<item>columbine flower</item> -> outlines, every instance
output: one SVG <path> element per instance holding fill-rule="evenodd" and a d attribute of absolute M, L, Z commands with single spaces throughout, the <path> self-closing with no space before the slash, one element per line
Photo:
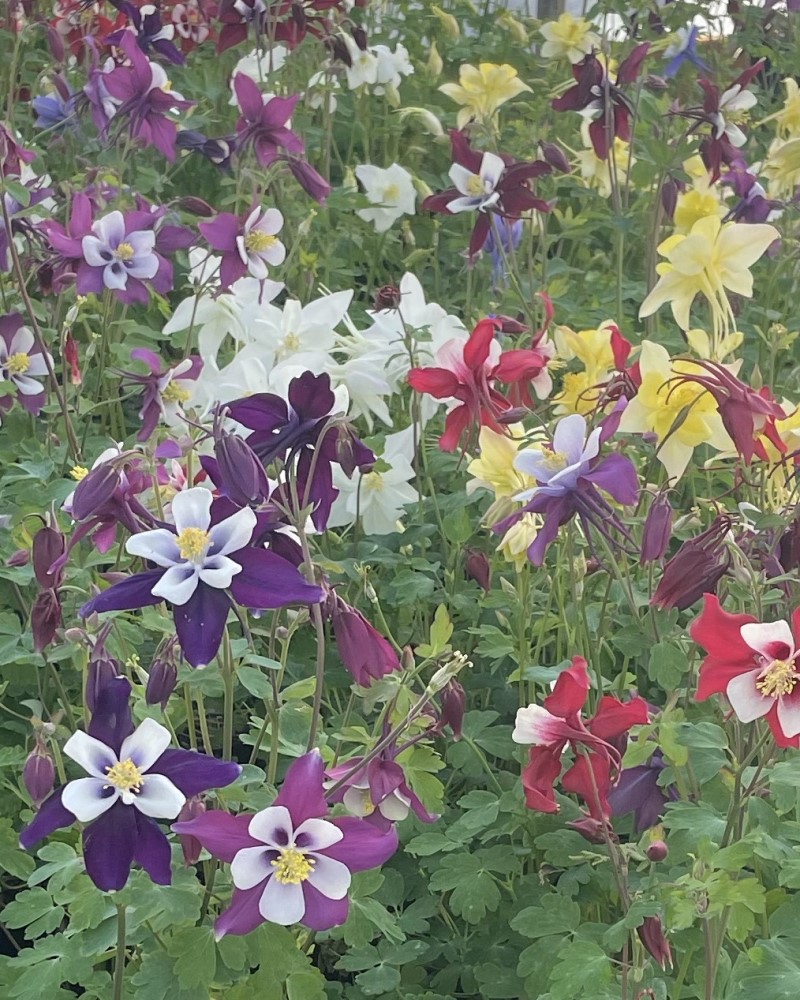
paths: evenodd
<path fill-rule="evenodd" d="M 349 605 L 333 591 L 329 595 L 324 607 L 324 613 L 331 624 L 338 653 L 342 663 L 360 687 L 369 687 L 371 682 L 400 669 L 398 655 L 388 640 L 383 637 L 357 609 Z"/>
<path fill-rule="evenodd" d="M 666 804 L 669 800 L 678 798 L 675 790 L 670 786 L 668 791 L 662 788 L 658 782 L 660 774 L 667 766 L 660 750 L 656 750 L 647 763 L 622 770 L 614 787 L 608 793 L 607 798 L 613 817 L 633 812 L 634 816 L 633 828 L 638 832 L 643 832 L 659 823 Z"/>
<path fill-rule="evenodd" d="M 414 215 L 416 196 L 411 176 L 403 167 L 395 163 L 385 169 L 370 165 L 360 165 L 355 168 L 355 175 L 364 187 L 366 196 L 372 205 L 379 207 L 360 209 L 355 213 L 365 221 L 373 224 L 377 232 L 385 232 L 404 214 Z"/>
<path fill-rule="evenodd" d="M 669 60 L 663 71 L 663 75 L 668 78 L 674 76 L 686 61 L 704 73 L 709 73 L 709 68 L 698 56 L 695 49 L 700 28 L 693 24 L 688 27 L 678 28 L 664 53 L 664 58 Z"/>
<path fill-rule="evenodd" d="M 255 207 L 245 217 L 240 218 L 230 213 L 221 213 L 209 222 L 199 222 L 198 228 L 213 249 L 221 252 L 220 281 L 223 288 L 227 289 L 236 281 L 248 274 L 259 280 L 264 280 L 268 274 L 268 265 L 277 266 L 285 260 L 286 250 L 276 235 L 284 225 L 282 212 L 272 208 L 265 210 Z"/>
<path fill-rule="evenodd" d="M 113 585 L 85 604 L 79 611 L 82 617 L 110 610 L 127 610 L 153 605 L 167 599 L 173 607 L 176 629 L 184 657 L 193 667 L 208 665 L 218 651 L 232 598 L 246 608 L 261 609 L 281 607 L 288 603 L 314 604 L 321 598 L 319 588 L 306 583 L 294 567 L 279 556 L 251 543 L 257 522 L 256 514 L 247 507 L 220 521 L 209 490 L 197 486 L 175 495 L 171 504 L 174 526 L 140 532 L 131 536 L 126 543 L 126 551 L 155 564 L 159 569 L 149 569 Z M 220 508 L 230 510 L 227 501 L 221 501 Z"/>
<path fill-rule="evenodd" d="M 459 163 L 453 163 L 449 172 L 449 176 L 461 196 L 449 201 L 446 206 L 449 213 L 454 214 L 466 211 L 486 211 L 497 203 L 500 196 L 496 189 L 505 168 L 505 163 L 498 155 L 486 151 L 482 157 L 479 169 L 475 174 Z"/>
<path fill-rule="evenodd" d="M 169 367 L 162 371 L 162 363 L 157 355 L 143 347 L 131 351 L 131 358 L 142 362 L 150 369 L 150 375 L 140 376 L 129 372 L 123 373 L 128 380 L 142 385 L 144 389 L 139 417 L 141 425 L 137 435 L 137 441 L 146 441 L 154 431 L 159 421 L 163 420 L 170 427 L 179 425 L 183 416 L 183 404 L 189 400 L 191 395 L 190 385 L 198 378 L 202 365 L 201 359 L 196 357 L 185 359 L 173 367 Z"/>
<path fill-rule="evenodd" d="M 154 819 L 175 819 L 188 796 L 232 783 L 242 770 L 237 763 L 220 761 L 193 751 L 170 749 L 170 731 L 148 718 L 134 731 L 129 704 L 130 685 L 126 678 L 116 677 L 104 687 L 86 733 L 76 731 L 63 747 L 63 753 L 81 766 L 89 775 L 61 786 L 44 802 L 35 819 L 20 834 L 20 844 L 26 849 L 58 829 L 79 822 L 86 825 L 82 833 L 86 872 L 101 891 L 119 890 L 126 884 L 133 862 L 140 864 L 156 884 L 170 884 L 170 845 Z"/>
<path fill-rule="evenodd" d="M 390 745 L 363 768 L 352 773 L 363 758 L 353 758 L 340 765 L 327 769 L 326 776 L 333 783 L 345 778 L 341 788 L 330 796 L 332 801 L 341 802 L 350 814 L 364 819 L 380 829 L 387 831 L 391 829 L 393 823 L 402 822 L 412 810 L 422 823 L 435 823 L 439 817 L 428 812 L 418 797 L 407 784 L 403 770 L 396 758 L 406 748 Z"/>
<path fill-rule="evenodd" d="M 546 41 L 540 50 L 543 58 L 554 59 L 565 57 L 573 64 L 579 62 L 594 49 L 599 49 L 601 44 L 599 36 L 591 30 L 591 24 L 583 18 L 573 18 L 569 13 L 562 13 L 557 20 L 543 24 L 539 30 Z"/>
<path fill-rule="evenodd" d="M 619 426 L 620 433 L 654 433 L 657 437 L 657 457 L 666 470 L 670 480 L 677 480 L 682 476 L 697 446 L 708 443 L 718 450 L 727 450 L 731 444 L 720 417 L 714 397 L 700 384 L 686 380 L 685 375 L 703 376 L 703 369 L 695 362 L 671 360 L 664 346 L 650 341 L 643 341 L 639 358 L 640 386 L 622 414 Z"/>
<path fill-rule="evenodd" d="M 46 400 L 46 391 L 39 380 L 48 374 L 47 361 L 32 333 L 23 323 L 22 316 L 14 312 L 0 317 L 0 382 L 10 382 L 16 390 L 16 398 L 25 409 L 34 416 L 38 415 Z M 6 394 L 0 397 L 0 410 L 9 409 L 15 396 Z"/>
<path fill-rule="evenodd" d="M 291 764 L 274 804 L 254 815 L 242 814 L 235 816 L 219 811 L 210 811 L 190 821 L 175 823 L 171 828 L 178 834 L 195 836 L 213 855 L 230 864 L 234 890 L 230 906 L 216 919 L 215 934 L 218 939 L 227 934 L 245 935 L 265 921 L 287 926 L 298 922 L 313 930 L 324 930 L 346 921 L 349 906 L 347 896 L 352 872 L 375 868 L 387 860 L 398 846 L 395 830 L 384 831 L 356 817 L 320 818 L 328 814 L 323 789 L 323 764 L 319 751 L 311 751 Z"/>
<path fill-rule="evenodd" d="M 639 312 L 640 318 L 652 315 L 665 303 L 669 301 L 676 323 L 684 330 L 691 329 L 690 310 L 696 294 L 702 294 L 709 303 L 713 315 L 715 331 L 724 332 L 737 328 L 726 289 L 746 297 L 752 297 L 754 283 L 749 269 L 780 235 L 772 225 L 756 224 L 722 223 L 718 217 L 710 216 L 697 221 L 688 235 L 673 235 L 659 245 L 658 252 L 668 260 L 657 265 L 659 280 L 643 302 Z"/>
<path fill-rule="evenodd" d="M 517 71 L 511 66 L 507 64 L 480 63 L 477 68 L 469 64 L 463 64 L 459 70 L 459 83 L 445 83 L 437 89 L 462 106 L 457 115 L 457 126 L 460 130 L 471 121 L 475 120 L 483 124 L 491 124 L 499 107 L 522 92 L 530 92 L 531 88 L 518 79 Z"/>
<path fill-rule="evenodd" d="M 731 560 L 725 543 L 732 523 L 729 515 L 718 515 L 706 531 L 695 537 L 683 542 L 675 554 L 666 564 L 657 587 L 649 603 L 661 610 L 674 608 L 684 610 L 692 605 L 706 592 L 713 592 L 720 580 L 730 568 Z"/>
<path fill-rule="evenodd" d="M 467 484 L 467 494 L 479 487 L 483 487 L 491 490 L 496 498 L 510 498 L 533 486 L 531 478 L 516 468 L 514 462 L 518 454 L 518 445 L 515 439 L 520 438 L 524 431 L 521 425 L 509 425 L 506 433 L 499 433 L 488 427 L 481 427 L 478 439 L 479 457 L 471 461 L 467 468 L 468 472 L 476 478 Z"/>
<path fill-rule="evenodd" d="M 381 457 L 381 468 L 347 478 L 343 475 L 335 475 L 335 483 L 339 491 L 339 496 L 333 507 L 328 526 L 334 527 L 354 523 L 358 517 L 366 535 L 385 535 L 398 530 L 398 522 L 405 512 L 405 507 L 418 501 L 418 492 L 409 484 L 416 479 L 416 473 L 408 459 L 403 455 L 385 452 Z"/>
<path fill-rule="evenodd" d="M 267 167 L 277 158 L 280 150 L 295 154 L 304 153 L 304 142 L 289 128 L 288 123 L 299 96 L 283 97 L 262 95 L 256 83 L 244 73 L 234 75 L 234 87 L 241 114 L 235 125 L 240 149 L 251 144 L 257 161 L 261 167 Z"/>
<path fill-rule="evenodd" d="M 765 718 L 779 747 L 798 746 L 800 733 L 800 663 L 800 609 L 793 613 L 791 626 L 785 621 L 761 623 L 748 614 L 729 614 L 722 609 L 716 596 L 706 593 L 702 612 L 689 629 L 692 639 L 705 649 L 708 654 L 700 667 L 696 700 L 703 700 L 715 693 L 725 693 L 738 718 L 745 723 Z"/>
<path fill-rule="evenodd" d="M 175 36 L 175 25 L 171 23 L 164 25 L 161 21 L 161 16 L 157 6 L 149 3 L 138 6 L 128 0 L 111 0 L 112 5 L 121 11 L 127 19 L 128 26 L 105 37 L 103 42 L 107 45 L 119 46 L 125 33 L 131 30 L 135 35 L 137 44 L 143 53 L 148 54 L 151 49 L 163 58 L 174 64 L 183 64 L 185 60 L 172 41 Z"/>
<path fill-rule="evenodd" d="M 78 294 L 99 293 L 105 288 L 123 291 L 127 289 L 129 278 L 141 280 L 152 279 L 159 270 L 159 257 L 154 251 L 156 236 L 152 230 L 128 232 L 123 214 L 118 211 L 114 211 L 93 223 L 90 234 L 82 238 L 82 246 L 84 261 L 91 270 L 85 270 L 79 277 Z"/>

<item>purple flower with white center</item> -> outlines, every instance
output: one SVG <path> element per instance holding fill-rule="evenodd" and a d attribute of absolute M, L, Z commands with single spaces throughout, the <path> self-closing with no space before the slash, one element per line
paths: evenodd
<path fill-rule="evenodd" d="M 191 751 L 170 748 L 170 731 L 148 718 L 134 731 L 129 704 L 131 687 L 126 678 L 116 677 L 103 688 L 86 733 L 74 732 L 62 750 L 89 775 L 69 782 L 47 797 L 34 820 L 20 834 L 20 844 L 25 850 L 57 829 L 79 822 L 86 824 L 82 834 L 86 872 L 101 891 L 119 890 L 126 884 L 132 863 L 140 864 L 155 883 L 167 885 L 171 880 L 171 852 L 168 840 L 154 820 L 175 818 L 190 795 L 231 784 L 241 772 L 241 766 Z"/>
<path fill-rule="evenodd" d="M 347 896 L 352 873 L 379 866 L 395 852 L 398 838 L 393 829 L 386 831 L 355 817 L 322 818 L 329 813 L 323 790 L 323 761 L 316 749 L 295 760 L 289 767 L 280 792 L 272 805 L 254 815 L 235 815 L 213 810 L 190 821 L 172 824 L 174 833 L 195 836 L 212 855 L 230 864 L 234 889 L 230 905 L 214 922 L 217 940 L 227 934 L 244 935 L 266 921 L 286 926 L 299 923 L 313 930 L 325 930 L 346 921 L 349 907 Z"/>
<path fill-rule="evenodd" d="M 723 221 L 732 221 L 756 224 L 768 222 L 781 216 L 784 205 L 782 201 L 767 199 L 765 190 L 758 180 L 757 176 L 749 171 L 744 159 L 736 158 L 730 164 L 728 172 L 722 176 L 721 183 L 730 185 L 738 199 L 736 203 L 730 210 Z M 777 239 L 768 249 L 767 253 L 771 256 L 780 244 Z"/>
<path fill-rule="evenodd" d="M 423 823 L 435 823 L 439 817 L 427 811 L 420 800 L 408 785 L 402 768 L 394 759 L 399 751 L 395 748 L 388 748 L 364 767 L 352 773 L 364 758 L 355 758 L 335 767 L 327 769 L 326 774 L 331 783 L 346 779 L 341 788 L 331 795 L 332 801 L 341 802 L 349 813 L 364 819 L 381 829 L 388 830 L 395 823 L 404 820 L 412 810 Z"/>
<path fill-rule="evenodd" d="M 176 629 L 184 657 L 194 667 L 206 666 L 218 652 L 232 600 L 247 608 L 261 610 L 277 608 L 290 603 L 310 604 L 318 602 L 322 595 L 318 587 L 308 584 L 294 566 L 276 554 L 251 544 L 258 518 L 250 508 L 244 508 L 220 520 L 220 512 L 228 513 L 231 504 L 225 499 L 213 503 L 211 492 L 201 487 L 195 487 L 176 494 L 170 505 L 174 524 L 134 534 L 127 541 L 125 550 L 156 565 L 158 569 L 144 571 L 113 585 L 85 604 L 78 612 L 82 616 L 112 610 L 128 610 L 154 605 L 165 599 L 172 605 Z"/>
<path fill-rule="evenodd" d="M 255 206 L 244 219 L 230 213 L 221 213 L 209 222 L 202 222 L 197 225 L 211 247 L 222 254 L 220 266 L 220 281 L 223 288 L 227 288 L 240 278 L 249 274 L 260 281 L 268 276 L 268 265 L 280 265 L 286 258 L 286 249 L 276 236 L 283 226 L 283 216 L 281 212 L 272 208 L 264 210 Z"/>
<path fill-rule="evenodd" d="M 53 89 L 50 94 L 35 97 L 31 103 L 37 117 L 34 123 L 34 128 L 52 131 L 60 131 L 68 128 L 72 130 L 77 128 L 75 106 L 78 95 L 74 95 L 65 79 L 58 74 L 52 76 Z"/>
<path fill-rule="evenodd" d="M 170 427 L 179 425 L 183 417 L 183 404 L 190 399 L 193 383 L 199 376 L 203 363 L 199 357 L 190 357 L 163 371 L 161 361 L 155 353 L 142 347 L 131 351 L 131 358 L 142 362 L 150 369 L 150 375 L 141 376 L 130 372 L 123 373 L 126 379 L 140 384 L 144 387 L 142 406 L 139 415 L 141 425 L 136 439 L 141 442 L 149 438 L 161 419 Z"/>
<path fill-rule="evenodd" d="M 234 79 L 234 88 L 241 114 L 235 125 L 240 148 L 252 143 L 257 162 L 263 167 L 269 166 L 279 156 L 279 149 L 289 153 L 301 154 L 305 151 L 303 141 L 287 126 L 299 96 L 283 97 L 262 94 L 254 80 L 242 73 L 237 73 Z"/>
<path fill-rule="evenodd" d="M 15 236 L 20 236 L 30 242 L 31 236 L 38 234 L 38 226 L 26 215 L 26 209 L 43 201 L 52 194 L 52 190 L 41 186 L 40 178 L 34 178 L 23 185 L 28 191 L 28 203 L 25 207 L 15 198 L 7 192 L 2 194 L 3 202 L 10 224 L 10 236 L 4 218 L 0 212 L 0 273 L 10 272 L 12 264 L 9 243 Z"/>
<path fill-rule="evenodd" d="M 84 271 L 83 281 L 79 280 L 78 293 L 85 294 L 89 291 L 99 293 L 104 288 L 123 291 L 127 288 L 129 278 L 144 280 L 154 278 L 159 268 L 159 259 L 155 252 L 155 234 L 151 231 L 126 232 L 125 218 L 121 212 L 115 210 L 93 223 L 91 234 L 83 237 L 82 246 L 84 260 L 95 272 L 87 275 Z"/>
<path fill-rule="evenodd" d="M 547 547 L 556 537 L 559 528 L 577 514 L 591 547 L 590 526 L 599 532 L 609 544 L 618 545 L 618 537 L 630 542 L 630 537 L 617 513 L 602 494 L 607 494 L 619 505 L 635 504 L 638 493 L 637 473 L 630 461 L 619 454 L 612 454 L 598 462 L 599 448 L 610 432 L 598 427 L 586 438 L 587 425 L 583 416 L 574 414 L 560 420 L 554 432 L 552 445 L 522 451 L 515 458 L 513 466 L 536 480 L 536 486 L 517 495 L 515 499 L 526 501 L 522 508 L 493 526 L 493 531 L 503 534 L 526 513 L 543 514 L 543 524 L 528 549 L 528 558 L 535 565 L 541 565 Z"/>
<path fill-rule="evenodd" d="M 447 210 L 452 214 L 468 211 L 487 211 L 499 201 L 500 195 L 496 189 L 506 165 L 502 158 L 490 152 L 484 152 L 478 174 L 473 173 L 460 163 L 452 163 L 449 176 L 461 196 L 447 203 Z"/>
<path fill-rule="evenodd" d="M 34 416 L 39 413 L 46 400 L 46 393 L 44 387 L 37 379 L 45 377 L 48 373 L 47 361 L 32 333 L 23 323 L 22 316 L 14 312 L 0 317 L 0 382 L 9 382 L 16 389 L 16 398 L 25 409 Z M 1 395 L 0 400 L 0 409 L 9 409 L 15 397 L 11 395 Z"/>
<path fill-rule="evenodd" d="M 708 65 L 701 60 L 695 50 L 699 28 L 695 24 L 688 27 L 679 28 L 675 34 L 675 40 L 664 50 L 664 58 L 670 59 L 665 67 L 663 75 L 668 78 L 676 75 L 682 65 L 686 62 L 690 63 L 698 69 L 705 73 L 710 72 Z"/>

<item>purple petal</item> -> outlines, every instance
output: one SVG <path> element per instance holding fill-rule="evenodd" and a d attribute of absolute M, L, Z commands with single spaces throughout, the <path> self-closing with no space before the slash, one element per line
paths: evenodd
<path fill-rule="evenodd" d="M 620 454 L 612 454 L 607 457 L 593 470 L 585 477 L 601 489 L 610 494 L 617 503 L 624 505 L 632 505 L 636 503 L 638 495 L 638 481 L 635 469 L 629 460 Z"/>
<path fill-rule="evenodd" d="M 322 853 L 345 864 L 353 872 L 360 871 L 379 866 L 395 853 L 398 845 L 398 837 L 394 828 L 387 832 L 378 829 L 369 823 L 356 817 L 337 817 L 330 821 L 340 828 L 344 834 L 343 839 Z"/>
<path fill-rule="evenodd" d="M 249 890 L 234 889 L 229 907 L 217 918 L 214 927 L 215 936 L 218 941 L 227 934 L 240 935 L 245 935 L 261 924 L 265 922 L 259 911 L 259 903 L 264 887 L 264 883 Z"/>
<path fill-rule="evenodd" d="M 213 757 L 193 751 L 177 749 L 167 749 L 148 770 L 148 773 L 158 773 L 170 779 L 173 783 L 185 796 L 189 797 L 212 788 L 219 788 L 231 784 L 241 774 L 241 767 L 237 763 L 218 760 Z"/>
<path fill-rule="evenodd" d="M 224 591 L 210 587 L 200 582 L 191 598 L 184 604 L 173 608 L 176 630 L 184 657 L 194 667 L 207 666 L 218 652 L 230 606 L 230 601 Z"/>
<path fill-rule="evenodd" d="M 147 873 L 153 882 L 162 885 L 169 885 L 171 881 L 171 851 L 169 843 L 166 837 L 155 821 L 131 807 L 134 814 L 136 829 L 136 835 L 134 859 Z"/>
<path fill-rule="evenodd" d="M 154 374 L 160 374 L 161 368 L 161 362 L 158 356 L 153 352 L 144 348 L 138 348 L 131 351 L 130 355 L 132 360 L 137 360 L 143 362 L 150 370 Z"/>
<path fill-rule="evenodd" d="M 251 837 L 248 832 L 249 823 L 252 819 L 252 814 L 241 814 L 234 816 L 219 810 L 211 810 L 191 820 L 174 822 L 170 828 L 175 833 L 194 837 L 214 856 L 229 864 L 240 850 L 252 847 L 259 846 L 260 842 Z"/>
<path fill-rule="evenodd" d="M 19 838 L 20 846 L 24 849 L 28 849 L 34 844 L 48 836 L 57 829 L 72 825 L 76 820 L 75 816 L 62 805 L 61 798 L 63 787 L 53 792 L 44 802 L 33 820 L 21 832 Z"/>
<path fill-rule="evenodd" d="M 91 614 L 111 611 L 132 610 L 161 603 L 162 598 L 152 595 L 152 589 L 164 573 L 163 568 L 139 573 L 110 587 L 83 605 L 78 612 L 81 617 L 86 617 Z"/>
<path fill-rule="evenodd" d="M 236 97 L 240 108 L 245 118 L 252 123 L 260 118 L 264 106 L 261 93 L 255 82 L 248 75 L 241 73 L 237 73 L 233 80 Z"/>
<path fill-rule="evenodd" d="M 278 555 L 263 549 L 245 548 L 231 555 L 232 559 L 242 566 L 242 571 L 233 578 L 230 590 L 237 602 L 245 607 L 260 610 L 278 608 L 290 603 L 311 604 L 321 602 L 322 594 L 320 588 L 307 582 L 294 566 Z"/>
<path fill-rule="evenodd" d="M 237 252 L 236 238 L 241 228 L 241 224 L 235 215 L 228 213 L 220 213 L 211 221 L 198 223 L 198 228 L 209 244 L 214 249 L 225 252 Z"/>
<path fill-rule="evenodd" d="M 289 417 L 286 400 L 272 393 L 256 393 L 251 396 L 236 400 L 226 405 L 232 419 L 252 430 L 265 431 L 273 431 L 287 422 Z"/>
<path fill-rule="evenodd" d="M 287 807 L 290 812 L 296 829 L 306 819 L 323 816 L 327 813 L 327 805 L 323 791 L 323 760 L 318 750 L 313 750 L 292 762 L 287 771 L 280 792 L 272 805 Z"/>
<path fill-rule="evenodd" d="M 312 930 L 321 931 L 345 922 L 347 918 L 349 909 L 349 901 L 347 896 L 339 900 L 331 899 L 325 896 L 306 881 L 303 885 L 303 891 L 306 907 L 301 923 Z"/>
<path fill-rule="evenodd" d="M 87 728 L 88 734 L 118 753 L 124 740 L 134 731 L 129 702 L 131 686 L 125 677 L 114 677 L 103 685 L 96 697 L 95 711 Z"/>
<path fill-rule="evenodd" d="M 84 859 L 87 873 L 96 886 L 103 891 L 120 890 L 127 881 L 136 848 L 137 834 L 136 812 L 134 806 L 126 806 L 119 799 L 109 810 L 84 829 L 83 836 Z"/>

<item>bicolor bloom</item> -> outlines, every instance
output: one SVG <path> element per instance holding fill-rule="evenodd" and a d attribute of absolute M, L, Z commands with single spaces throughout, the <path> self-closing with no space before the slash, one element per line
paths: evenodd
<path fill-rule="evenodd" d="M 38 415 L 46 400 L 46 391 L 41 381 L 48 373 L 47 359 L 36 342 L 33 334 L 23 323 L 22 316 L 16 312 L 0 316 L 0 383 L 10 383 L 15 393 L 0 395 L 0 410 L 8 410 L 15 398 L 32 415 Z"/>
<path fill-rule="evenodd" d="M 162 362 L 154 352 L 144 348 L 136 348 L 131 353 L 132 360 L 141 361 L 149 370 L 149 375 L 141 376 L 128 372 L 124 373 L 126 379 L 143 386 L 142 406 L 139 413 L 140 427 L 136 439 L 141 442 L 148 439 L 162 419 L 168 426 L 179 426 L 183 413 L 183 406 L 190 398 L 192 385 L 199 376 L 203 361 L 197 357 L 186 358 L 173 367 L 162 370 Z"/>
<path fill-rule="evenodd" d="M 322 597 L 319 588 L 306 583 L 295 567 L 274 553 L 252 544 L 258 516 L 248 507 L 220 519 L 220 512 L 228 512 L 232 507 L 225 499 L 213 505 L 211 492 L 201 487 L 195 487 L 176 494 L 171 505 L 174 524 L 134 534 L 126 542 L 126 551 L 156 565 L 157 569 L 149 569 L 113 585 L 85 604 L 79 611 L 81 616 L 112 610 L 127 610 L 154 605 L 165 599 L 172 605 L 176 629 L 184 657 L 194 667 L 208 665 L 219 649 L 232 598 L 244 607 L 259 610 L 281 607 L 289 603 L 314 604 Z"/>
<path fill-rule="evenodd" d="M 98 293 L 104 288 L 115 290 L 126 290 L 130 278 L 141 280 L 153 279 L 159 269 L 159 259 L 154 250 L 156 237 L 153 231 L 128 231 L 122 212 L 114 211 L 93 223 L 90 234 L 82 238 L 83 259 L 92 271 L 86 271 L 78 289 L 79 294 Z"/>
<path fill-rule="evenodd" d="M 707 655 L 700 667 L 696 700 L 703 700 L 715 693 L 724 693 L 738 718 L 746 723 L 765 717 L 778 746 L 800 746 L 800 633 L 800 608 L 793 612 L 790 624 L 785 621 L 761 623 L 750 615 L 725 613 L 714 594 L 705 594 L 702 614 L 690 625 L 691 638 L 706 651 Z"/>
<path fill-rule="evenodd" d="M 621 753 L 615 744 L 634 725 L 647 724 L 648 710 L 646 702 L 638 696 L 624 703 L 610 696 L 602 696 L 593 717 L 584 722 L 581 715 L 590 687 L 586 662 L 582 657 L 574 656 L 570 666 L 559 674 L 552 692 L 540 706 L 534 704 L 518 709 L 512 737 L 515 743 L 531 746 L 529 761 L 521 774 L 527 808 L 547 813 L 558 812 L 553 785 L 561 774 L 563 753 L 568 745 L 575 751 L 575 761 L 561 779 L 561 788 L 578 795 L 585 803 L 591 816 L 597 820 L 607 819 L 612 812 L 606 796 L 621 773 Z"/>
<path fill-rule="evenodd" d="M 259 280 L 265 280 L 268 274 L 268 266 L 278 266 L 285 260 L 286 252 L 284 245 L 277 237 L 283 226 L 283 215 L 279 210 L 272 208 L 264 210 L 255 206 L 245 217 L 238 217 L 230 213 L 221 213 L 209 222 L 199 222 L 198 227 L 212 249 L 221 252 L 220 271 L 220 282 L 223 289 L 229 288 L 234 282 L 248 274 Z"/>
<path fill-rule="evenodd" d="M 434 823 L 439 817 L 427 811 L 420 799 L 407 784 L 402 766 L 395 759 L 403 748 L 389 747 L 362 768 L 357 769 L 363 758 L 353 758 L 344 763 L 325 770 L 329 782 L 337 783 L 344 778 L 343 786 L 330 796 L 332 802 L 341 802 L 350 814 L 363 818 L 383 830 L 391 829 L 392 824 L 403 821 L 411 811 L 424 823 Z"/>
<path fill-rule="evenodd" d="M 686 28 L 679 28 L 668 46 L 664 52 L 664 58 L 669 60 L 664 69 L 664 76 L 668 78 L 676 75 L 682 65 L 687 62 L 691 64 L 704 73 L 709 73 L 709 68 L 699 57 L 696 52 L 697 39 L 700 31 L 699 27 L 693 24 Z"/>
<path fill-rule="evenodd" d="M 491 124 L 498 109 L 509 100 L 523 92 L 530 92 L 531 88 L 520 80 L 515 69 L 507 64 L 499 65 L 487 62 L 479 64 L 477 68 L 469 64 L 462 64 L 459 70 L 459 82 L 442 84 L 438 89 L 461 106 L 457 118 L 457 128 L 462 129 L 472 120 L 485 124 Z"/>
<path fill-rule="evenodd" d="M 556 21 L 546 22 L 539 30 L 545 41 L 541 48 L 542 57 L 548 59 L 557 59 L 565 57 L 573 64 L 578 63 L 595 49 L 600 49 L 601 39 L 591 28 L 591 24 L 582 17 L 576 18 L 567 13 L 562 13 Z"/>
<path fill-rule="evenodd" d="M 155 820 L 176 818 L 187 798 L 212 788 L 224 787 L 237 779 L 242 767 L 191 751 L 169 748 L 171 738 L 169 730 L 148 718 L 134 730 L 129 704 L 130 684 L 124 677 L 114 677 L 103 688 L 86 733 L 76 731 L 63 747 L 64 754 L 82 767 L 88 776 L 68 782 L 47 798 L 34 819 L 20 834 L 20 844 L 25 850 L 57 829 L 79 822 L 85 825 L 82 833 L 86 872 L 101 891 L 119 890 L 126 884 L 133 862 L 141 865 L 154 882 L 165 885 L 171 882 L 171 853 L 169 843 Z"/>
<path fill-rule="evenodd" d="M 272 805 L 254 815 L 242 814 L 235 816 L 219 811 L 210 811 L 189 821 L 172 824 L 176 833 L 195 837 L 211 854 L 230 865 L 234 889 L 230 905 L 215 921 L 215 934 L 218 940 L 227 934 L 244 935 L 266 921 L 288 926 L 298 922 L 313 930 L 324 930 L 346 921 L 349 907 L 347 895 L 353 873 L 382 865 L 397 849 L 397 836 L 393 828 L 386 831 L 355 817 L 322 818 L 329 813 L 323 790 L 323 761 L 316 749 L 295 760 L 289 767 L 280 792 Z"/>

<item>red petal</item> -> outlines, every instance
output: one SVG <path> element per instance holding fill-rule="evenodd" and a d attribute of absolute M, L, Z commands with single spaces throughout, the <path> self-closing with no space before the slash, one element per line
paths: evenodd
<path fill-rule="evenodd" d="M 571 666 L 560 673 L 556 681 L 553 691 L 545 700 L 543 705 L 550 713 L 565 719 L 569 716 L 577 713 L 582 709 L 589 689 L 589 681 L 586 660 L 579 656 L 574 656 Z"/>
<path fill-rule="evenodd" d="M 613 697 L 603 696 L 592 719 L 586 725 L 592 734 L 608 742 L 615 739 L 630 729 L 633 725 L 642 725 L 648 723 L 648 709 L 647 704 L 642 698 L 637 696 L 626 702 L 622 702 Z"/>
<path fill-rule="evenodd" d="M 410 386 L 417 391 L 426 393 L 440 399 L 454 397 L 460 384 L 458 379 L 453 373 L 446 369 L 434 367 L 412 369 L 408 372 L 407 381 Z"/>
<path fill-rule="evenodd" d="M 703 594 L 704 604 L 701 614 L 691 625 L 689 630 L 691 638 L 712 656 L 728 664 L 748 665 L 752 669 L 753 652 L 741 637 L 740 630 L 742 625 L 757 621 L 753 616 L 744 614 L 729 614 L 722 609 L 716 596 L 712 594 Z"/>
<path fill-rule="evenodd" d="M 561 769 L 560 755 L 562 747 L 558 746 L 555 751 L 544 747 L 535 747 L 530 750 L 529 763 L 522 771 L 522 782 L 527 807 L 543 813 L 554 813 L 558 811 L 553 788 L 553 783 L 559 776 Z"/>
<path fill-rule="evenodd" d="M 482 374 L 483 365 L 487 361 L 494 336 L 499 324 L 493 319 L 486 318 L 480 321 L 474 328 L 464 348 L 464 362 L 473 373 Z"/>

